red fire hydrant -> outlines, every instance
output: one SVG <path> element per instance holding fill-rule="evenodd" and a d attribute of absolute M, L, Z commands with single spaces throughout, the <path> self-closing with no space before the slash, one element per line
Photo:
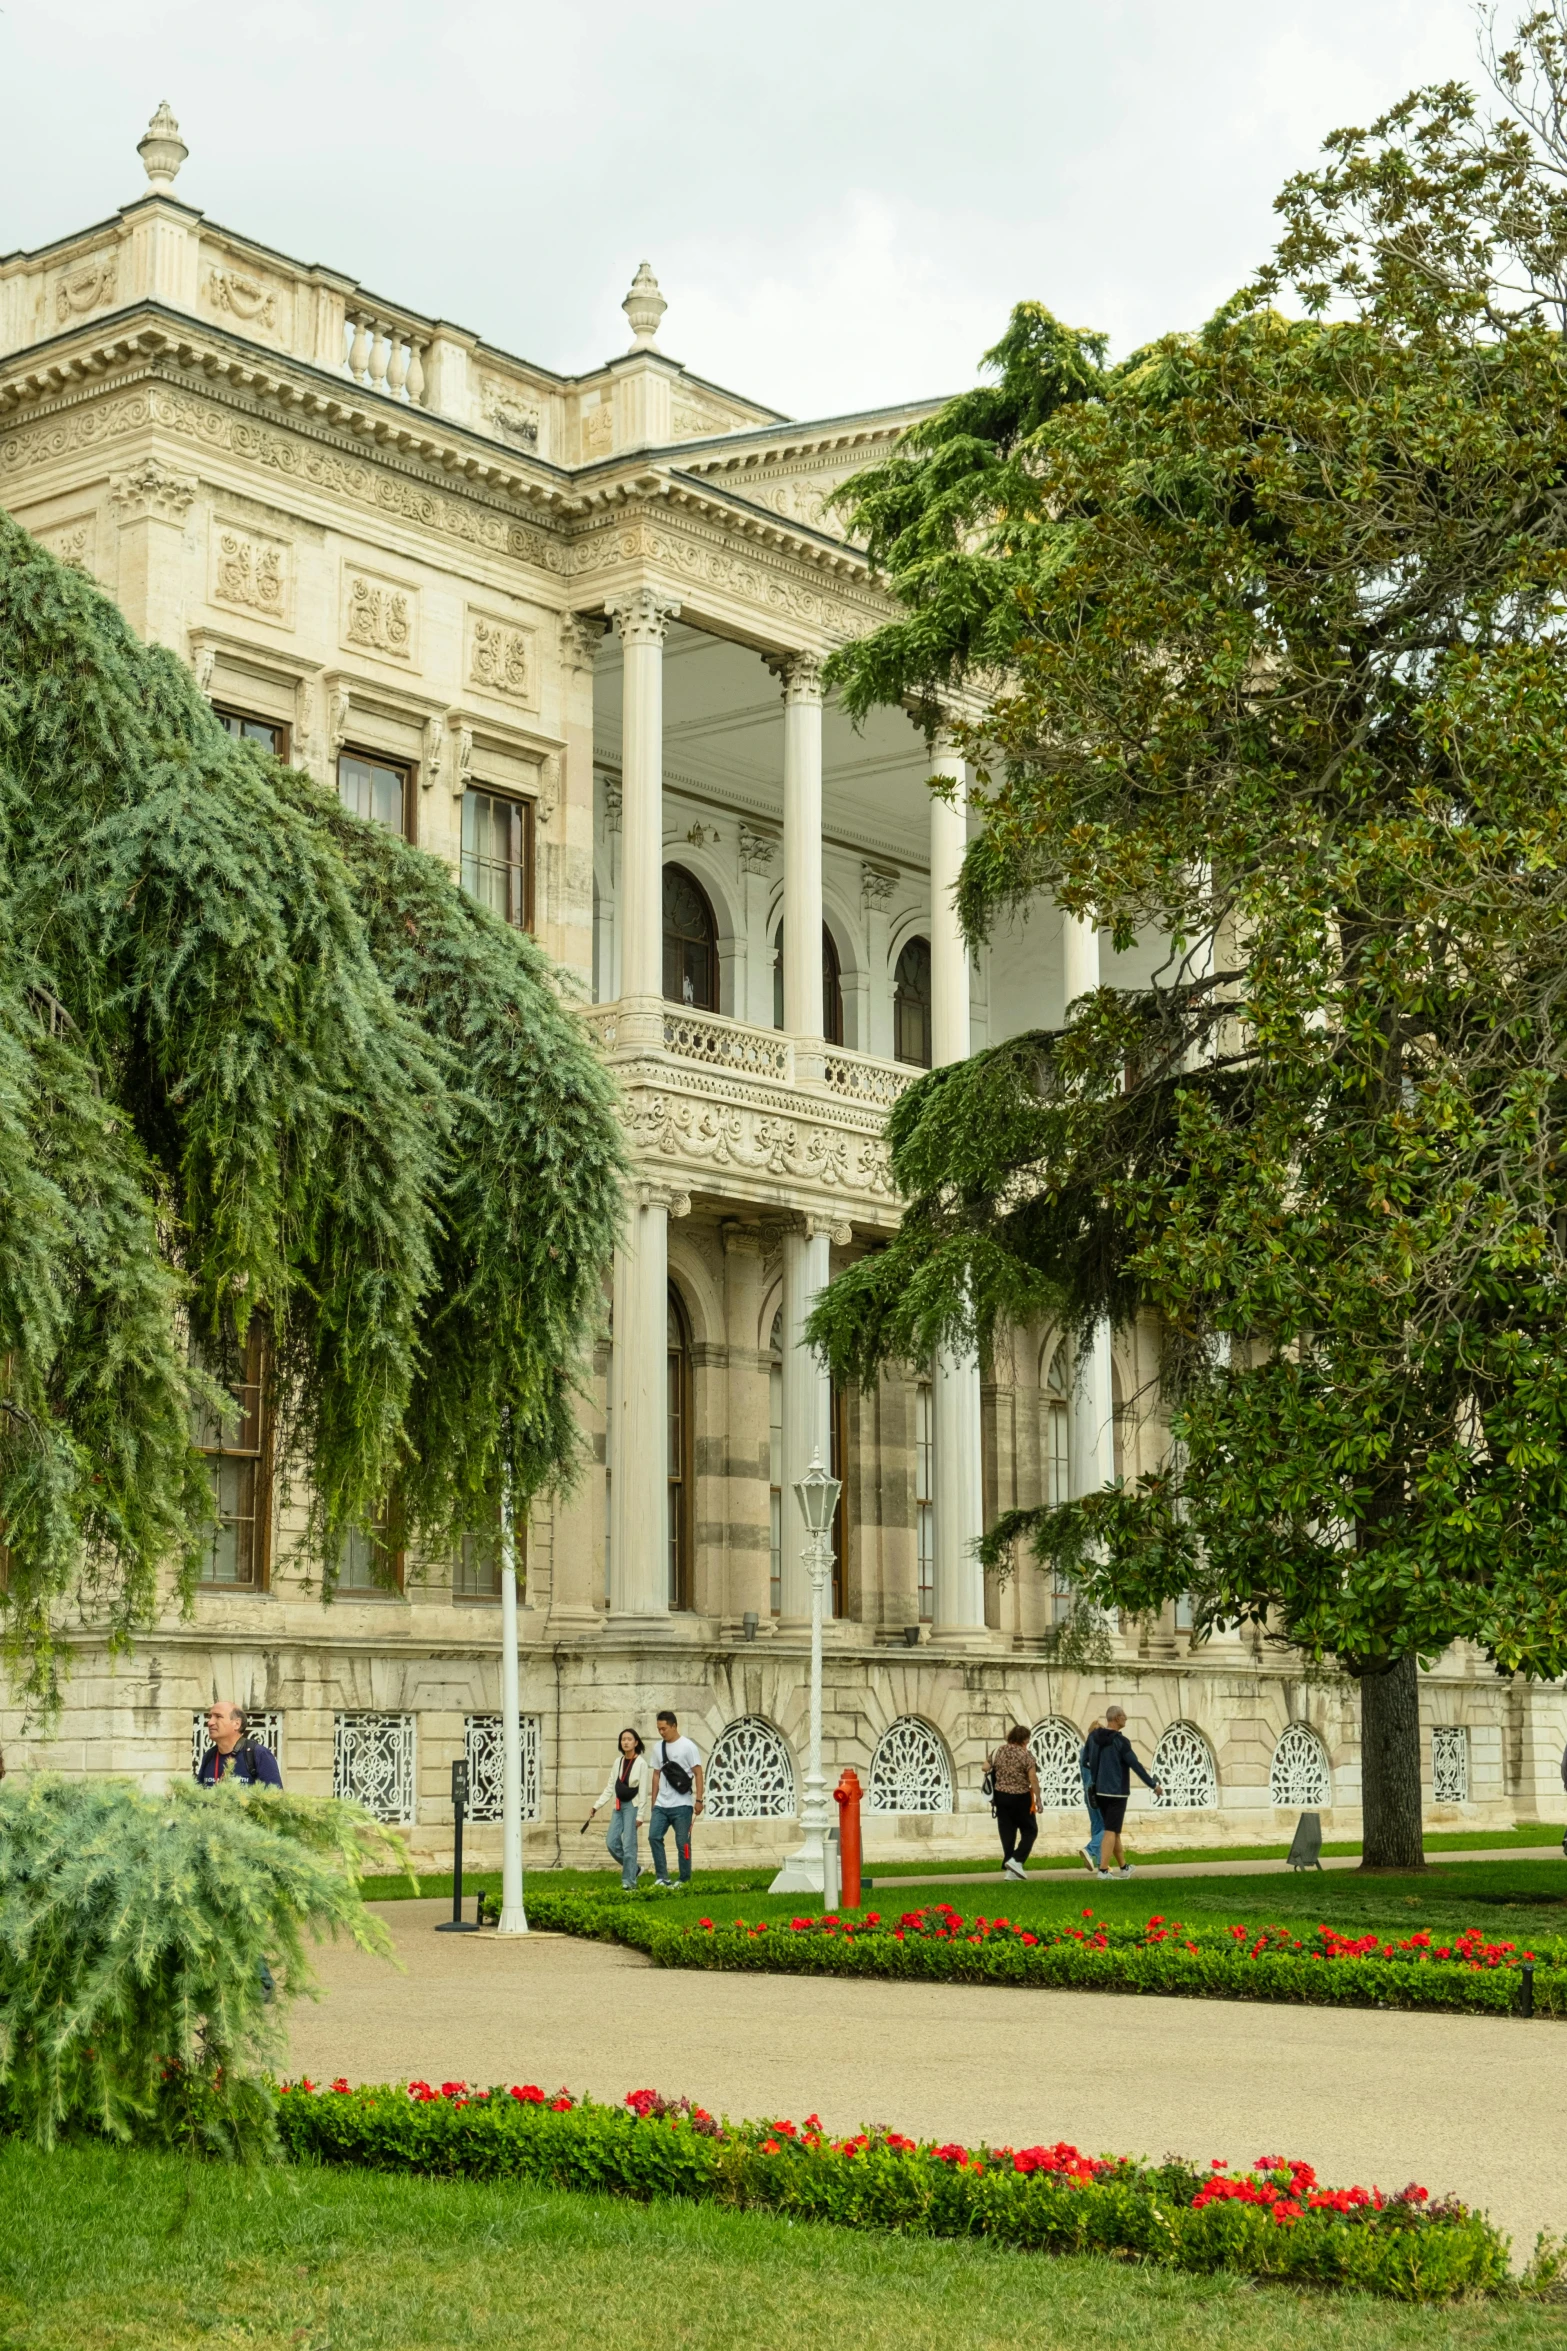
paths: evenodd
<path fill-rule="evenodd" d="M 853 1768 L 845 1768 L 833 1794 L 840 1811 L 840 1904 L 845 1910 L 860 1907 L 862 1895 L 861 1878 L 862 1859 L 860 1810 L 863 1791 Z"/>

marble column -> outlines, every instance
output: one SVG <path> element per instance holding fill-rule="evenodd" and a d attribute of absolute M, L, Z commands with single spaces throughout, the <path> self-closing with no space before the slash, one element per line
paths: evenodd
<path fill-rule="evenodd" d="M 621 992 L 625 998 L 661 999 L 663 984 L 662 868 L 663 864 L 662 765 L 662 660 L 668 622 L 679 614 L 679 605 L 645 585 L 606 607 L 617 624 L 623 645 L 622 848 L 619 920 Z"/>
<path fill-rule="evenodd" d="M 625 1240 L 615 1256 L 611 1434 L 612 1526 L 610 1610 L 613 1616 L 666 1617 L 669 1609 L 667 1323 L 668 1304 L 668 1221 L 689 1211 L 689 1198 L 652 1183 L 633 1182 L 628 1199 Z"/>
<path fill-rule="evenodd" d="M 938 1349 L 933 1376 L 935 1564 L 933 1640 L 974 1640 L 985 1635 L 984 1578 L 973 1549 L 983 1530 L 980 1380 L 978 1362 L 971 1352 Z M 933 791 L 930 804 L 931 926 L 931 1030 L 933 1067 L 967 1058 L 970 1050 L 969 986 L 970 960 L 954 901 L 967 837 L 963 760 L 938 738 L 931 757 L 931 781 L 949 779 L 958 786 L 955 800 Z"/>
<path fill-rule="evenodd" d="M 1093 1492 L 1114 1479 L 1114 1414 L 1111 1369 L 1112 1328 L 1107 1320 L 1098 1323 L 1086 1345 L 1080 1348 L 1073 1382 L 1070 1445 L 1070 1474 L 1073 1497 Z M 1101 985 L 1099 934 L 1094 923 L 1062 912 L 1064 1014 L 1070 1019 L 1072 1006 Z"/>
<path fill-rule="evenodd" d="M 804 1327 L 818 1295 L 830 1279 L 830 1246 L 835 1235 L 845 1244 L 850 1237 L 850 1227 L 808 1216 L 799 1228 L 783 1235 L 783 1450 L 781 1506 L 780 1621 L 797 1626 L 810 1620 L 810 1588 L 803 1558 L 805 1527 L 793 1489 L 815 1458 L 831 1466 L 831 1385 L 825 1369 L 803 1340 Z"/>
<path fill-rule="evenodd" d="M 783 940 L 784 1029 L 797 1040 L 797 1075 L 820 1074 L 823 1029 L 822 910 L 822 695 L 818 658 L 803 652 L 776 657 L 770 664 L 782 682 L 784 710 L 784 851 Z"/>
<path fill-rule="evenodd" d="M 769 1486 L 770 1482 L 770 1353 L 760 1328 L 763 1305 L 763 1236 L 760 1228 L 737 1221 L 724 1224 L 725 1325 L 727 1333 L 726 1489 L 725 1517 L 728 1539 L 727 1578 L 720 1611 L 731 1638 L 740 1633 L 746 1613 L 754 1613 L 763 1636 L 771 1634 Z"/>

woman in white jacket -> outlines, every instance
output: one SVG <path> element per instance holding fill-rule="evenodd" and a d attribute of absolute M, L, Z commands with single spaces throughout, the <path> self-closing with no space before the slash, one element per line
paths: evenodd
<path fill-rule="evenodd" d="M 636 1730 L 628 1728 L 620 1732 L 616 1764 L 591 1810 L 590 1821 L 606 1803 L 614 1806 L 605 1841 L 612 1856 L 621 1863 L 623 1891 L 634 1890 L 638 1883 L 638 1820 L 646 1815 L 649 1777 L 644 1760 L 644 1744 Z"/>

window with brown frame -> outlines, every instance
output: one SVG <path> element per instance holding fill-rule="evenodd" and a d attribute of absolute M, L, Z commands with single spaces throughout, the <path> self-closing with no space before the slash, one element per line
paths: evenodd
<path fill-rule="evenodd" d="M 454 1602 L 499 1602 L 502 1590 L 500 1528 L 498 1524 L 492 1529 L 465 1534 L 453 1571 L 452 1590 Z M 526 1519 L 515 1521 L 513 1529 L 514 1564 L 520 1603 L 526 1590 L 527 1545 Z"/>
<path fill-rule="evenodd" d="M 214 714 L 227 732 L 237 739 L 255 742 L 286 763 L 290 756 L 291 731 L 287 724 L 275 721 L 232 707 L 214 704 Z"/>
<path fill-rule="evenodd" d="M 335 1590 L 338 1597 L 367 1599 L 401 1596 L 405 1580 L 405 1556 L 396 1527 L 394 1511 L 390 1508 L 368 1526 L 349 1528 L 344 1540 Z"/>
<path fill-rule="evenodd" d="M 928 940 L 917 936 L 906 942 L 896 965 L 894 996 L 894 1058 L 902 1064 L 930 1068 L 932 1055 L 931 1009 L 931 952 Z"/>
<path fill-rule="evenodd" d="M 686 1316 L 677 1292 L 670 1286 L 667 1309 L 668 1393 L 668 1497 L 669 1605 L 672 1610 L 688 1610 L 693 1606 L 691 1557 L 693 1462 L 692 1427 L 692 1358 Z"/>
<path fill-rule="evenodd" d="M 192 1342 L 191 1360 L 230 1392 L 238 1417 L 198 1404 L 192 1410 L 191 1439 L 207 1460 L 212 1488 L 212 1510 L 198 1582 L 207 1589 L 264 1590 L 270 1562 L 271 1463 L 267 1405 L 267 1341 L 260 1317 L 252 1319 L 243 1348 L 224 1349 Z"/>
<path fill-rule="evenodd" d="M 359 817 L 381 824 L 411 841 L 414 837 L 413 770 L 407 765 L 370 753 L 344 750 L 338 758 L 338 790 L 343 805 Z"/>
<path fill-rule="evenodd" d="M 671 865 L 663 869 L 663 994 L 667 1001 L 717 1013 L 719 1006 L 719 966 L 716 924 L 709 901 L 697 881 L 682 867 Z"/>
<path fill-rule="evenodd" d="M 531 801 L 514 799 L 485 785 L 468 789 L 463 796 L 461 836 L 461 878 L 464 889 L 512 926 L 532 931 L 534 918 L 534 808 Z"/>

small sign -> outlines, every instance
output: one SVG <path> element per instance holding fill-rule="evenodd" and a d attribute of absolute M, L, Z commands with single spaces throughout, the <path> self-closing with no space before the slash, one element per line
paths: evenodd
<path fill-rule="evenodd" d="M 454 1807 L 465 1808 L 469 1798 L 469 1771 L 467 1761 L 461 1757 L 453 1761 L 451 1769 L 451 1794 Z"/>

